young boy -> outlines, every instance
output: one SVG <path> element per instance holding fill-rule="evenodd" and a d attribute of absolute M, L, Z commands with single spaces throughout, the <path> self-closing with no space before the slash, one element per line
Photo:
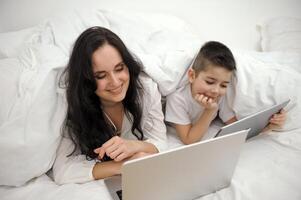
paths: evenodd
<path fill-rule="evenodd" d="M 188 73 L 188 78 L 189 82 L 175 91 L 175 92 L 167 96 L 166 111 L 165 120 L 172 123 L 175 128 L 178 135 L 184 144 L 190 144 L 201 140 L 208 129 L 212 121 L 217 116 L 217 112 L 224 123 L 228 124 L 237 120 L 233 111 L 227 104 L 223 96 L 225 95 L 232 76 L 236 70 L 236 64 L 232 53 L 228 47 L 218 42 L 211 41 L 204 44 L 197 55 L 193 64 Z M 286 118 L 284 110 L 273 116 L 266 130 L 269 129 L 275 128 L 275 126 L 282 126 Z"/>

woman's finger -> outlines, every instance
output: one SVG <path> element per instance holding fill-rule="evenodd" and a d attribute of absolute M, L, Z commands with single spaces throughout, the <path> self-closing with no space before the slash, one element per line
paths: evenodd
<path fill-rule="evenodd" d="M 105 149 L 105 153 L 109 156 L 115 151 L 119 148 L 120 144 L 115 143 Z"/>
<path fill-rule="evenodd" d="M 108 156 L 112 158 L 113 159 L 114 159 L 120 155 L 120 154 L 125 153 L 126 153 L 124 146 L 119 146 L 118 148 L 111 152 L 110 152 Z"/>
<path fill-rule="evenodd" d="M 100 160 L 104 157 L 105 153 L 105 150 L 103 148 L 100 148 L 99 152 L 98 150 L 98 157 Z"/>
<path fill-rule="evenodd" d="M 122 153 L 115 157 L 114 161 L 118 162 L 123 160 L 129 157 L 126 153 L 122 152 L 124 153 Z"/>
<path fill-rule="evenodd" d="M 119 140 L 119 137 L 117 136 L 115 136 L 113 137 L 107 141 L 101 146 L 104 148 L 106 148 L 112 145 L 117 141 Z"/>

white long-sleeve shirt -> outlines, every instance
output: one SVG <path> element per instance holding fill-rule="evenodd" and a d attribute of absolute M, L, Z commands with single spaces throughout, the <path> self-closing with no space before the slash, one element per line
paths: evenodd
<path fill-rule="evenodd" d="M 161 95 L 158 90 L 157 84 L 150 78 L 145 75 L 142 75 L 139 77 L 144 88 L 144 94 L 142 100 L 142 112 L 141 127 L 147 142 L 154 144 L 159 151 L 163 150 L 167 147 L 166 138 L 166 127 L 164 123 L 164 116 L 162 112 L 161 101 Z M 92 172 L 94 166 L 97 161 L 95 160 L 88 161 L 85 155 L 81 154 L 79 149 L 76 149 L 76 152 L 71 156 L 67 157 L 72 151 L 74 147 L 73 143 L 67 136 L 62 137 L 61 143 L 57 151 L 57 156 L 54 164 L 52 169 L 53 171 L 53 177 L 56 183 L 60 184 L 71 183 L 82 183 L 94 180 Z M 136 139 L 136 137 L 131 134 L 131 123 L 129 119 L 124 115 L 122 127 L 121 132 L 121 137 L 127 139 Z M 62 94 L 62 98 L 66 97 Z"/>

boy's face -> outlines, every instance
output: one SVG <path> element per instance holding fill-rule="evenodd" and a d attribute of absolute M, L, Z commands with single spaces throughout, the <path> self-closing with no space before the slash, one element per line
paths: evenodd
<path fill-rule="evenodd" d="M 219 102 L 218 101 L 222 96 L 226 94 L 227 87 L 230 81 L 232 74 L 232 72 L 222 67 L 218 66 L 212 66 L 212 65 L 207 67 L 204 71 L 199 72 L 198 76 L 193 69 L 189 69 L 188 74 L 189 80 L 191 84 L 191 88 L 192 96 L 194 97 L 198 94 L 202 94 L 210 98 L 215 102 Z"/>

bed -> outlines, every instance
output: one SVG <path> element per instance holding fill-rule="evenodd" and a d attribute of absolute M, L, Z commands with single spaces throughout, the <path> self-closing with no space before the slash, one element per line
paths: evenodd
<path fill-rule="evenodd" d="M 184 20 L 169 14 L 147 13 L 128 13 L 102 9 L 81 9 L 50 17 L 37 25 L 14 31 L 0 33 L 0 89 L 1 93 L 0 106 L 0 152 L 1 156 L 0 167 L 0 196 L 2 200 L 61 199 L 104 199 L 111 199 L 102 179 L 82 184 L 72 184 L 58 185 L 51 179 L 51 169 L 60 140 L 60 129 L 64 116 L 61 107 L 62 103 L 59 97 L 62 91 L 57 84 L 59 75 L 66 64 L 72 43 L 83 30 L 90 26 L 99 25 L 109 28 L 118 34 L 130 49 L 144 64 L 146 73 L 156 81 L 163 96 L 168 95 L 183 83 L 186 70 L 190 65 L 198 49 L 206 40 L 198 35 Z M 228 97 L 239 119 L 266 107 L 290 98 L 291 102 L 286 108 L 288 112 L 288 119 L 283 129 L 255 137 L 245 143 L 230 186 L 211 194 L 198 198 L 199 200 L 280 199 L 301 200 L 301 85 L 301 19 L 283 17 L 273 19 L 259 25 L 260 43 L 261 51 L 232 49 L 238 66 L 237 77 L 229 89 L 233 95 Z M 176 136 L 172 128 L 168 127 L 168 139 L 169 149 L 183 145 Z M 220 127 L 220 123 L 213 123 L 204 139 L 211 137 Z"/>

